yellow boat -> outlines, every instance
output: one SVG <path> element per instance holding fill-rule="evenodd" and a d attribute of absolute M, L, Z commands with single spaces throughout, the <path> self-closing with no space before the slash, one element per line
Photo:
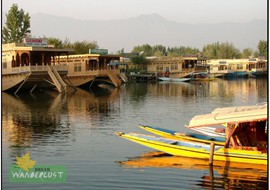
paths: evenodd
<path fill-rule="evenodd" d="M 210 144 L 202 143 L 198 142 L 178 140 L 135 133 L 126 134 L 121 132 L 117 133 L 119 136 L 142 145 L 173 155 L 178 156 L 208 160 L 210 163 L 211 156 L 214 161 L 235 162 L 249 164 L 258 164 L 267 165 L 268 151 L 267 146 L 268 146 L 267 123 L 267 104 L 262 105 L 222 108 L 218 108 L 209 114 L 196 116 L 192 119 L 187 127 L 191 128 L 193 127 L 208 126 L 226 124 L 226 141 L 224 146 L 210 146 Z"/>

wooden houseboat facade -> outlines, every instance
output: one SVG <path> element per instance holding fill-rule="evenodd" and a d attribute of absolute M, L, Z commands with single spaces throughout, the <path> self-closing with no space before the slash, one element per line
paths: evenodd
<path fill-rule="evenodd" d="M 2 91 L 9 91 L 15 93 L 15 94 L 22 90 L 32 92 L 36 89 L 52 88 L 65 93 L 68 86 L 75 88 L 76 87 L 85 87 L 83 86 L 91 87 L 92 84 L 97 83 L 108 83 L 117 87 L 121 86 L 122 81 L 125 80 L 125 73 L 120 73 L 119 64 L 120 57 L 116 55 L 87 54 L 75 55 L 70 54 L 75 51 L 71 48 L 56 48 L 52 45 L 48 45 L 46 39 L 32 38 L 34 39 L 27 39 L 25 43 L 20 43 L 2 44 Z M 29 44 L 29 41 L 34 42 Z"/>
<path fill-rule="evenodd" d="M 66 60 L 69 54 L 74 51 L 73 49 L 67 48 L 55 48 L 46 44 L 47 40 L 41 39 L 32 39 L 33 43 L 29 45 L 29 43 L 18 43 L 2 44 L 2 91 L 11 91 L 15 93 L 23 89 L 31 92 L 39 88 L 54 88 L 56 87 L 59 92 L 65 92 L 66 90 L 67 84 L 63 81 L 63 77 L 68 73 L 67 65 L 59 65 L 56 61 L 56 57 L 59 57 L 61 55 L 65 55 Z"/>
<path fill-rule="evenodd" d="M 147 73 L 154 74 L 157 76 L 169 77 L 176 78 L 180 78 L 184 77 L 189 76 L 193 73 L 207 72 L 206 63 L 205 61 L 201 59 L 196 55 L 186 55 L 182 57 L 166 58 L 168 57 L 156 57 L 149 59 L 148 57 L 147 62 Z"/>
<path fill-rule="evenodd" d="M 90 87 L 94 84 L 105 83 L 109 83 L 117 87 L 121 86 L 122 78 L 124 78 L 124 74 L 120 73 L 119 64 L 120 57 L 116 55 L 112 55 L 90 54 L 80 54 L 76 55 L 69 55 L 68 60 L 66 60 L 65 56 L 61 56 L 56 59 L 62 65 L 67 65 L 68 70 L 66 83 L 70 82 L 73 86 L 80 87 Z"/>
<path fill-rule="evenodd" d="M 209 72 L 211 77 L 224 78 L 231 78 L 248 77 L 248 75 L 249 75 L 247 71 L 248 65 L 248 59 L 218 59 L 214 60 L 210 60 L 208 63 L 210 66 Z"/>
<path fill-rule="evenodd" d="M 247 73 L 248 71 L 250 75 L 257 77 L 266 77 L 268 76 L 267 61 L 263 58 L 252 58 L 247 61 L 249 61 L 247 69 Z"/>

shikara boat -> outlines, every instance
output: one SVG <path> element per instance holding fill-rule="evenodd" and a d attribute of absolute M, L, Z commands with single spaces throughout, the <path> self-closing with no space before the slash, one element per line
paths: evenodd
<path fill-rule="evenodd" d="M 163 77 L 159 77 L 159 80 L 162 81 L 177 82 L 186 82 L 191 80 L 191 78 L 175 78 Z"/>
<path fill-rule="evenodd" d="M 200 134 L 194 133 L 181 133 L 174 130 L 167 129 L 163 128 L 145 125 L 141 125 L 140 123 L 139 127 L 147 131 L 160 136 L 163 137 L 173 139 L 183 140 L 195 142 L 199 142 L 206 143 L 210 144 L 211 142 L 215 142 L 215 144 L 220 145 L 224 145 L 225 143 L 225 138 L 223 137 L 217 137 Z"/>
<path fill-rule="evenodd" d="M 249 164 L 258 164 L 267 165 L 268 151 L 268 145 L 267 122 L 268 121 L 267 114 L 267 104 L 262 105 L 219 108 L 209 114 L 196 116 L 192 119 L 187 127 L 192 128 L 204 126 L 221 125 L 226 125 L 226 140 L 224 146 L 210 146 L 209 144 L 196 142 L 179 140 L 134 133 L 128 133 L 128 134 L 120 132 L 116 134 L 121 137 L 137 143 L 175 156 L 180 156 L 192 158 L 205 159 L 209 160 L 211 155 L 213 155 L 213 160 L 218 161 L 233 162 Z"/>

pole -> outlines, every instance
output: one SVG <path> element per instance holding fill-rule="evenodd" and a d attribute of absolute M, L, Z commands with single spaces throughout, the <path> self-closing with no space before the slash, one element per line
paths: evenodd
<path fill-rule="evenodd" d="M 210 149 L 210 154 L 209 161 L 209 165 L 213 165 L 213 161 L 214 151 L 215 143 L 213 142 L 211 142 Z"/>

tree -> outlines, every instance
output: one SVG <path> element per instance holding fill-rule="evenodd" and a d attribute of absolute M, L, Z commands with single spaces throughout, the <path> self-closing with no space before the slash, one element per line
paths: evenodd
<path fill-rule="evenodd" d="M 4 43 L 21 42 L 22 42 L 25 37 L 31 32 L 30 27 L 30 17 L 28 13 L 25 13 L 23 9 L 18 10 L 18 6 L 17 4 L 13 4 L 10 9 L 8 13 L 7 15 L 6 13 L 6 25 L 2 30 L 2 39 Z"/>
<path fill-rule="evenodd" d="M 253 50 L 249 48 L 245 48 L 244 50 L 243 48 L 242 55 L 241 57 L 244 58 L 248 58 L 253 55 Z"/>
<path fill-rule="evenodd" d="M 135 46 L 132 51 L 133 53 L 135 52 L 139 52 L 137 53 L 142 52 L 144 52 L 142 53 L 146 56 L 153 56 L 153 53 L 152 48 L 149 44 L 145 44 L 140 46 Z"/>
<path fill-rule="evenodd" d="M 117 51 L 118 56 L 119 55 L 123 55 L 125 52 L 124 53 L 124 48 L 123 48 Z"/>
<path fill-rule="evenodd" d="M 143 65 L 145 65 L 147 62 L 147 60 L 145 56 L 144 55 L 141 55 L 133 57 L 132 56 L 131 60 L 134 64 Z"/>
<path fill-rule="evenodd" d="M 260 40 L 257 47 L 258 47 L 259 52 L 259 56 L 264 56 L 266 60 L 267 58 L 267 51 L 268 53 L 267 42 L 264 40 Z"/>
<path fill-rule="evenodd" d="M 54 45 L 55 48 L 63 48 L 64 45 L 63 44 L 62 40 L 58 38 L 50 37 L 48 38 L 47 39 L 48 44 L 53 45 Z"/>
<path fill-rule="evenodd" d="M 74 48 L 75 52 L 75 54 L 85 54 L 89 53 L 89 49 L 97 49 L 99 47 L 96 41 L 90 42 L 85 40 L 81 42 L 77 41 L 76 41 L 72 44 L 72 48 Z"/>
<path fill-rule="evenodd" d="M 213 59 L 227 59 L 240 58 L 241 55 L 239 50 L 237 48 L 236 49 L 232 43 L 224 42 L 226 43 L 222 43 L 216 42 L 218 43 L 208 44 L 203 47 L 202 53 L 204 57 L 210 58 Z"/>
<path fill-rule="evenodd" d="M 217 59 L 218 57 L 219 46 L 220 46 L 219 42 L 216 43 L 208 44 L 203 47 L 202 52 L 203 56 L 209 58 L 213 59 Z"/>
<path fill-rule="evenodd" d="M 240 52 L 237 48 L 236 49 L 232 43 L 224 42 L 226 43 L 221 43 L 219 47 L 218 57 L 221 58 L 225 59 L 229 59 L 240 58 Z"/>

